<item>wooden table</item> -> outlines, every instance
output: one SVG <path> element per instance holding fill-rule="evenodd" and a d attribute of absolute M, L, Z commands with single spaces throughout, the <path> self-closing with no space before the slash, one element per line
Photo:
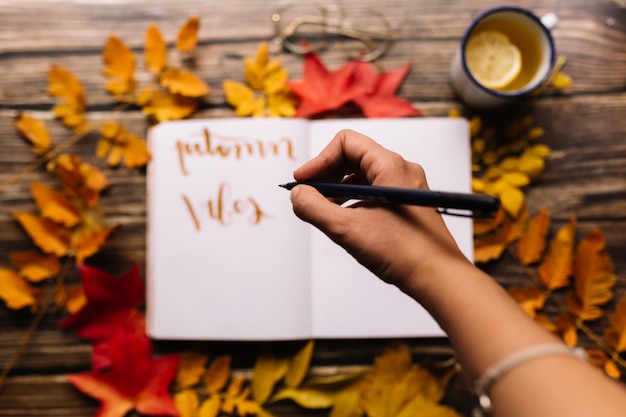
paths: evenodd
<path fill-rule="evenodd" d="M 49 65 L 56 64 L 71 70 L 86 86 L 89 117 L 96 122 L 110 116 L 116 105 L 103 88 L 101 52 L 108 35 L 114 33 L 138 52 L 143 46 L 144 33 L 149 22 L 156 22 L 168 41 L 173 42 L 180 25 L 194 13 L 202 18 L 196 71 L 213 89 L 194 118 L 233 116 L 233 110 L 225 103 L 221 83 L 224 78 L 242 76 L 242 56 L 253 56 L 260 41 L 272 38 L 271 14 L 282 2 L 262 0 L 201 1 L 127 0 L 108 3 L 95 0 L 76 2 L 24 0 L 0 2 L 0 180 L 2 184 L 33 161 L 33 154 L 13 128 L 13 119 L 20 110 L 48 121 L 55 144 L 68 137 L 67 129 L 52 121 L 51 108 L 55 101 L 46 94 Z M 552 11 L 559 15 L 560 25 L 553 31 L 558 51 L 569 59 L 565 70 L 574 80 L 573 86 L 562 93 L 551 91 L 530 104 L 498 115 L 501 119 L 529 113 L 547 133 L 542 140 L 553 149 L 546 171 L 528 192 L 528 204 L 532 214 L 547 206 L 555 229 L 576 215 L 579 236 L 598 226 L 606 238 L 619 280 L 616 291 L 619 298 L 626 287 L 626 10 L 622 2 L 578 0 L 519 0 L 514 3 L 533 9 L 539 15 Z M 461 34 L 475 13 L 500 2 L 451 0 L 345 0 L 340 3 L 351 14 L 370 7 L 382 13 L 393 25 L 397 37 L 380 64 L 385 69 L 394 69 L 410 61 L 414 66 L 399 92 L 429 116 L 446 116 L 451 108 L 461 108 L 448 85 L 448 68 Z M 91 345 L 54 325 L 61 315 L 51 314 L 46 316 L 0 391 L 0 416 L 92 416 L 99 405 L 73 388 L 63 375 L 89 369 Z M 101 204 L 110 223 L 122 225 L 101 252 L 89 261 L 115 274 L 126 270 L 136 262 L 143 264 L 145 256 L 145 175 L 134 171 L 102 168 L 112 183 Z M 40 168 L 0 192 L 0 265 L 8 266 L 8 251 L 31 248 L 31 243 L 9 213 L 13 210 L 34 210 L 29 188 L 30 181 L 46 177 Z M 369 363 L 389 341 L 319 341 L 314 358 L 315 366 L 342 366 Z M 12 355 L 33 317 L 29 311 L 11 311 L 0 307 L 0 364 L 4 364 Z M 407 340 L 418 359 L 444 357 L 450 352 L 444 340 Z M 487 270 L 503 284 L 524 280 L 521 268 L 506 258 L 488 265 Z M 445 401 L 467 415 L 471 398 L 462 380 L 455 379 Z M 255 346 L 224 344 L 218 348 L 233 354 L 236 366 L 249 369 Z M 126 109 L 115 118 L 135 132 L 145 132 L 147 119 L 136 109 Z M 89 135 L 70 149 L 88 161 L 99 165 L 93 153 L 97 135 Z M 280 55 L 293 80 L 302 77 L 302 58 L 285 52 Z M 320 56 L 333 69 L 345 62 L 341 49 L 335 44 Z M 272 410 L 278 415 L 325 415 L 325 411 L 313 412 L 285 403 Z"/>

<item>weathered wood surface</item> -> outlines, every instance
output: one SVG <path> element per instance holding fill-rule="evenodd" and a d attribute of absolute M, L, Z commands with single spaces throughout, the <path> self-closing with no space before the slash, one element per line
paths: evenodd
<path fill-rule="evenodd" d="M 47 73 L 51 63 L 66 67 L 79 77 L 86 87 L 90 119 L 96 121 L 110 118 L 116 103 L 104 92 L 100 53 L 108 35 L 114 33 L 140 53 L 146 27 L 151 21 L 158 24 L 169 43 L 174 40 L 179 26 L 194 13 L 201 17 L 200 43 L 196 56 L 196 72 L 213 88 L 196 117 L 222 117 L 234 114 L 225 103 L 221 87 L 222 79 L 242 77 L 242 56 L 252 56 L 259 42 L 272 38 L 271 13 L 284 2 L 252 0 L 210 1 L 197 0 L 165 1 L 107 1 L 87 0 L 74 2 L 22 0 L 0 2 L 0 184 L 33 161 L 33 154 L 13 129 L 13 119 L 18 111 L 28 111 L 43 119 L 52 120 L 50 109 L 55 100 L 46 95 Z M 564 94 L 549 92 L 537 101 L 494 117 L 506 119 L 516 114 L 531 114 L 546 131 L 545 141 L 553 150 L 546 171 L 528 192 L 529 206 L 533 212 L 544 206 L 551 211 L 555 229 L 576 215 L 580 236 L 598 226 L 607 238 L 607 247 L 619 275 L 618 296 L 626 292 L 626 12 L 617 2 L 580 0 L 522 0 L 515 3 L 532 9 L 538 14 L 557 12 L 561 22 L 554 32 L 558 52 L 568 57 L 566 72 L 574 78 L 574 85 Z M 448 67 L 460 35 L 474 14 L 500 2 L 484 0 L 469 2 L 461 0 L 348 0 L 340 2 L 350 14 L 370 7 L 382 13 L 394 25 L 396 39 L 387 55 L 379 62 L 383 68 L 392 69 L 411 61 L 414 65 L 400 92 L 430 116 L 445 116 L 452 107 L 460 107 L 448 85 Z M 91 346 L 54 326 L 60 316 L 47 316 L 0 392 L 0 416 L 91 416 L 98 404 L 78 392 L 66 382 L 64 374 L 89 369 Z M 145 262 L 145 177 L 139 173 L 104 168 L 112 184 L 101 202 L 110 223 L 122 225 L 93 263 L 121 273 L 135 262 Z M 11 210 L 33 210 L 28 184 L 31 180 L 48 180 L 38 169 L 0 192 L 0 265 L 6 265 L 8 251 L 31 247 L 28 239 L 10 215 Z M 315 365 L 338 366 L 369 363 L 389 341 L 321 341 L 316 351 Z M 29 312 L 11 312 L 2 307 L 0 311 L 0 365 L 9 359 L 32 318 Z M 410 344 L 417 357 L 446 358 L 450 352 L 444 340 L 411 340 Z M 486 267 L 503 284 L 525 280 L 521 269 L 506 258 Z M 248 368 L 257 348 L 254 344 L 221 344 L 216 348 L 234 353 L 237 367 Z M 455 379 L 446 401 L 467 414 L 470 398 L 463 382 Z M 146 118 L 134 108 L 113 116 L 134 132 L 145 133 Z M 90 135 L 71 148 L 86 160 L 95 163 L 94 148 L 97 138 Z M 333 44 L 321 57 L 332 68 L 346 62 L 340 48 Z M 295 79 L 301 76 L 301 57 L 284 53 L 280 57 Z M 274 409 L 278 416 L 326 415 L 283 404 Z M 54 143 L 59 143 L 70 136 L 65 128 L 50 122 Z M 139 83 L 150 81 L 140 62 Z"/>

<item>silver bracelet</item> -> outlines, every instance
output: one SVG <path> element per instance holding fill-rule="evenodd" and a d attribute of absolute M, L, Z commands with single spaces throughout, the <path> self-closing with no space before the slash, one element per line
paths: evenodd
<path fill-rule="evenodd" d="M 492 403 L 490 398 L 488 392 L 492 384 L 512 369 L 525 362 L 539 357 L 553 355 L 570 355 L 585 359 L 585 351 L 580 348 L 572 349 L 562 344 L 550 343 L 552 344 L 535 345 L 519 351 L 505 358 L 499 362 L 491 366 L 485 371 L 483 375 L 474 382 L 474 391 L 478 399 L 478 404 L 482 412 L 488 414 L 492 413 Z M 475 415 L 480 415 L 480 413 L 475 412 Z"/>

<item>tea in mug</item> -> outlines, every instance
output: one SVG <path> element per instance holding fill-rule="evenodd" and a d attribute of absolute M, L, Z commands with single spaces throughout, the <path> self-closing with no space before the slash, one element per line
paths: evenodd
<path fill-rule="evenodd" d="M 473 77 L 484 86 L 491 89 L 509 92 L 523 89 L 536 83 L 535 79 L 539 73 L 545 56 L 540 38 L 536 30 L 517 18 L 509 17 L 505 14 L 488 16 L 477 24 L 472 30 L 468 38 L 465 48 L 465 57 L 468 68 Z"/>

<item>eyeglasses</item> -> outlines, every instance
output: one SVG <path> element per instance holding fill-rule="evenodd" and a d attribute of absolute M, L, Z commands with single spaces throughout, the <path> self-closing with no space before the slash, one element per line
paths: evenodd
<path fill-rule="evenodd" d="M 331 42 L 336 41 L 350 58 L 365 61 L 373 61 L 383 55 L 389 47 L 393 37 L 393 28 L 389 21 L 373 10 L 365 10 L 349 15 L 338 5 L 301 5 L 292 4 L 277 10 L 273 13 L 271 19 L 273 24 L 275 37 L 272 42 L 272 52 L 279 52 L 285 50 L 299 54 L 305 54 L 309 52 L 318 52 L 327 48 Z"/>

